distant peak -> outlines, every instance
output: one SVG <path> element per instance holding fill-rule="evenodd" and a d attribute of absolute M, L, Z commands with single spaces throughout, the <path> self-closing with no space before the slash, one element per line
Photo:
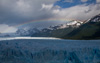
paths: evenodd
<path fill-rule="evenodd" d="M 89 22 L 100 22 L 100 14 L 99 14 L 95 16 L 90 19 L 89 18 Z"/>

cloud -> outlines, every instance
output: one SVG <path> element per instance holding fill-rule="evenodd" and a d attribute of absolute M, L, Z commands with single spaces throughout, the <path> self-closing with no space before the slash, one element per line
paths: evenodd
<path fill-rule="evenodd" d="M 53 6 L 53 4 L 45 5 L 47 4 L 42 4 L 42 9 L 50 10 Z"/>
<path fill-rule="evenodd" d="M 81 0 L 81 2 L 87 2 L 89 0 Z"/>
<path fill-rule="evenodd" d="M 74 1 L 72 0 L 64 0 L 64 2 L 67 2 L 72 3 Z"/>
<path fill-rule="evenodd" d="M 45 5 L 48 5 L 54 4 L 56 1 L 60 1 L 58 0 L 0 0 L 0 15 L 1 19 L 0 17 L 0 23 L 14 23 L 12 24 L 17 23 L 15 24 L 20 23 L 22 23 L 26 21 L 29 21 L 33 19 L 35 20 L 38 19 L 43 19 L 46 17 L 43 15 L 47 15 L 46 18 L 49 17 L 51 17 L 52 14 L 48 12 L 48 13 L 43 12 L 45 11 L 40 11 L 40 10 L 42 7 L 43 6 L 45 7 Z M 42 4 L 46 4 L 44 5 Z"/>
<path fill-rule="evenodd" d="M 83 21 L 88 19 L 100 13 L 100 7 L 99 9 L 100 4 L 92 4 L 88 5 L 85 4 L 81 5 L 77 5 L 69 8 L 57 9 L 53 9 L 52 12 L 55 13 L 56 18 L 61 18 L 70 19 L 74 19 L 83 20 Z"/>
<path fill-rule="evenodd" d="M 100 0 L 96 0 L 97 3 L 100 3 Z"/>
<path fill-rule="evenodd" d="M 17 31 L 17 28 L 10 26 L 9 26 L 5 24 L 0 24 L 0 33 L 13 33 Z"/>
<path fill-rule="evenodd" d="M 100 9 L 100 4 L 88 4 L 90 5 L 82 4 L 78 5 L 67 8 L 61 8 L 60 5 L 54 5 L 55 3 L 56 2 L 60 0 L 0 0 L 0 24 L 5 24 L 14 25 L 19 24 L 33 20 L 39 20 L 43 19 L 58 18 L 73 19 L 85 20 L 91 18 L 93 16 L 94 16 L 99 13 Z M 73 2 L 73 0 L 65 0 L 63 1 L 69 2 Z M 86 2 L 88 0 L 81 0 L 82 2 Z M 99 0 L 96 1 L 99 2 Z"/>

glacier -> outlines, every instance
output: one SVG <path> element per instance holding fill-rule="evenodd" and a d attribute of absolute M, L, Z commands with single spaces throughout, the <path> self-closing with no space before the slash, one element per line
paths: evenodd
<path fill-rule="evenodd" d="M 34 38 L 34 39 L 32 38 L 30 39 L 27 37 L 22 38 L 24 37 L 18 38 L 19 37 L 15 38 L 15 37 L 11 39 L 10 38 L 5 40 L 2 37 L 2 41 L 0 37 L 0 63 L 100 63 L 100 40 L 70 40 L 48 39 L 38 39 L 38 40 Z"/>
<path fill-rule="evenodd" d="M 6 38 L 2 37 L 4 38 L 0 38 L 0 41 L 5 40 L 9 40 L 22 39 L 53 39 L 51 40 L 55 39 L 59 39 L 60 41 L 60 38 L 48 37 L 4 37 Z"/>

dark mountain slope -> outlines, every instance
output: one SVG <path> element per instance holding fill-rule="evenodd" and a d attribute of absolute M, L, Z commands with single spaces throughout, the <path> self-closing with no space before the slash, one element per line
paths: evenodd
<path fill-rule="evenodd" d="M 60 37 L 65 35 L 71 32 L 71 30 L 72 32 L 74 28 L 70 27 L 68 28 L 61 29 L 51 30 L 47 30 L 44 32 L 42 31 L 38 33 L 33 34 L 32 37 Z"/>
<path fill-rule="evenodd" d="M 100 15 L 98 15 L 92 18 L 86 23 L 82 25 L 78 28 L 74 30 L 68 34 L 62 37 L 62 38 L 67 39 L 87 39 L 85 40 L 92 39 L 100 39 Z"/>
<path fill-rule="evenodd" d="M 68 22 L 64 24 L 57 25 L 53 26 L 48 27 L 50 28 L 45 28 L 43 29 L 39 32 L 35 33 L 30 36 L 34 37 L 58 37 L 56 38 L 61 37 L 67 34 L 68 34 L 78 27 L 82 25 L 84 23 L 80 21 L 76 21 L 74 20 L 69 22 Z"/>

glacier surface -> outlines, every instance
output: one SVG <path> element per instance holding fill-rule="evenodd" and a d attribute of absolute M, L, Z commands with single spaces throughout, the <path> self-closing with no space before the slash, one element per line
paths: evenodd
<path fill-rule="evenodd" d="M 54 40 L 50 39 L 44 39 L 46 40 L 41 39 L 37 39 L 39 40 L 35 39 L 22 39 L 16 38 L 18 39 L 2 40 L 0 39 L 1 40 L 0 43 L 0 63 L 100 63 L 100 40 L 80 40 L 82 41 L 78 40 L 64 40 L 52 39 Z"/>

